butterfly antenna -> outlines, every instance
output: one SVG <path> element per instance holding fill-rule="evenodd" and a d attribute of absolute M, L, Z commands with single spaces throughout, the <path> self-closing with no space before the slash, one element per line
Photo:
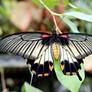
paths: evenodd
<path fill-rule="evenodd" d="M 54 22 L 56 28 L 56 32 L 61 34 L 62 33 L 58 26 L 57 27 L 57 23 L 54 15 L 52 15 Z"/>

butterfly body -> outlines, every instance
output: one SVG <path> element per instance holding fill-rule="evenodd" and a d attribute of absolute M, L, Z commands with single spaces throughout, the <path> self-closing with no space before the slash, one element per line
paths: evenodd
<path fill-rule="evenodd" d="M 53 69 L 55 59 L 56 60 L 60 59 L 60 64 L 62 71 L 65 75 L 77 75 L 80 81 L 81 80 L 82 80 L 80 75 L 79 72 L 81 69 L 81 65 L 83 62 L 83 60 L 82 59 L 91 54 L 92 54 L 92 37 L 91 35 L 76 33 L 70 33 L 60 34 L 56 34 L 56 33 L 55 29 L 52 33 L 52 34 L 43 33 L 35 32 L 27 32 L 14 34 L 7 36 L 0 40 L 0 52 L 3 52 L 12 53 L 12 54 L 21 56 L 26 59 L 27 59 L 27 63 L 30 67 L 30 69 L 34 74 L 35 76 L 40 77 L 45 76 L 49 76 L 50 73 Z"/>
<path fill-rule="evenodd" d="M 56 59 L 58 59 L 60 55 L 59 51 L 60 53 L 60 50 L 59 45 L 57 43 L 53 43 L 55 44 L 52 44 L 52 51 L 55 58 Z"/>

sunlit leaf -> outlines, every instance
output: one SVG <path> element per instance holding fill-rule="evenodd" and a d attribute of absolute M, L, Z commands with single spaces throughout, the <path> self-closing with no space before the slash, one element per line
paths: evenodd
<path fill-rule="evenodd" d="M 81 11 L 81 9 L 71 3 L 69 3 L 69 6 L 75 10 L 76 11 Z"/>
<path fill-rule="evenodd" d="M 5 16 L 5 17 L 10 18 L 9 12 L 8 14 L 4 7 L 0 6 L 0 13 Z"/>
<path fill-rule="evenodd" d="M 0 28 L 0 35 L 4 34 L 3 33 L 3 31 L 1 27 Z"/>
<path fill-rule="evenodd" d="M 67 16 L 72 16 L 76 18 L 90 22 L 92 22 L 92 15 L 90 15 L 80 12 L 74 11 L 70 11 L 72 12 L 65 12 L 64 15 Z"/>
<path fill-rule="evenodd" d="M 0 7 L 0 12 L 5 16 L 8 18 L 10 18 L 10 14 L 11 12 L 12 6 L 16 4 L 16 0 L 11 1 L 9 0 L 2 0 L 2 5 Z"/>
<path fill-rule="evenodd" d="M 54 68 L 56 73 L 56 75 L 60 83 L 66 87 L 72 92 L 78 92 L 81 85 L 84 80 L 85 76 L 84 71 L 84 67 L 85 66 L 81 65 L 82 67 L 79 73 L 80 73 L 81 78 L 82 76 L 82 81 L 79 80 L 77 76 L 78 75 L 71 75 L 73 76 L 68 75 L 64 75 L 61 69 L 60 64 L 60 60 L 58 59 L 59 60 L 55 60 L 55 64 Z"/>
<path fill-rule="evenodd" d="M 91 14 L 92 16 L 92 11 L 90 7 L 91 6 L 87 6 L 89 5 L 84 3 L 86 2 L 79 3 L 81 2 L 77 3 L 79 2 L 74 2 L 74 6 L 75 4 L 81 11 L 82 12 L 87 14 Z"/>
<path fill-rule="evenodd" d="M 92 23 L 86 23 L 85 28 L 86 26 L 87 33 L 92 35 Z"/>
<path fill-rule="evenodd" d="M 50 8 L 56 6 L 60 5 L 59 4 L 59 1 L 57 0 L 42 0 L 46 6 Z M 32 0 L 32 1 L 41 6 L 44 7 L 40 2 L 40 0 Z"/>
<path fill-rule="evenodd" d="M 4 68 L 0 66 L 0 71 L 4 71 Z"/>
<path fill-rule="evenodd" d="M 70 20 L 66 17 L 62 17 L 61 15 L 61 19 L 68 25 L 72 32 L 76 33 L 80 33 L 79 32 L 76 25 Z"/>
<path fill-rule="evenodd" d="M 69 0 L 62 0 L 64 4 L 68 5 L 69 4 Z"/>
<path fill-rule="evenodd" d="M 32 86 L 26 82 L 25 82 L 23 86 L 22 87 L 21 92 L 44 92 L 42 91 L 41 90 L 36 88 Z"/>
<path fill-rule="evenodd" d="M 16 0 L 12 2 L 9 0 L 2 0 L 2 2 L 5 8 L 7 13 L 10 14 L 12 6 L 15 2 Z"/>

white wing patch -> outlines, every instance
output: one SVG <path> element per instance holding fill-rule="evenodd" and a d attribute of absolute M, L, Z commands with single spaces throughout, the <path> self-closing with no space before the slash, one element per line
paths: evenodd
<path fill-rule="evenodd" d="M 39 77 L 46 76 L 48 76 L 53 69 L 53 62 L 51 54 L 51 46 L 49 46 L 48 49 L 45 50 L 40 57 L 35 60 L 34 63 L 31 68 L 32 72 Z"/>
<path fill-rule="evenodd" d="M 80 64 L 82 63 L 79 63 L 83 61 L 77 59 L 72 56 L 71 55 L 66 49 L 61 46 L 60 49 L 60 54 L 61 58 L 60 56 L 61 68 L 62 70 L 65 75 L 72 75 L 76 74 L 78 76 L 79 80 L 82 80 L 79 74 L 79 70 L 81 69 L 81 65 Z"/>

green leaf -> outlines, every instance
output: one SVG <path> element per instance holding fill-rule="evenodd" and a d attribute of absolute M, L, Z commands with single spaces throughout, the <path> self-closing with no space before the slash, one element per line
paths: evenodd
<path fill-rule="evenodd" d="M 0 6 L 0 13 L 6 17 L 9 18 L 10 16 L 2 6 Z"/>
<path fill-rule="evenodd" d="M 2 0 L 2 4 L 4 4 L 0 6 L 0 13 L 2 14 L 9 19 L 10 18 L 12 6 L 14 6 L 16 4 L 16 0 L 12 1 L 12 2 L 8 0 Z"/>
<path fill-rule="evenodd" d="M 80 73 L 81 78 L 82 76 L 82 81 L 79 80 L 77 76 L 78 75 L 71 75 L 73 76 L 68 75 L 64 75 L 61 69 L 60 64 L 60 59 L 56 60 L 55 59 L 55 64 L 54 68 L 56 73 L 56 75 L 61 84 L 68 88 L 71 92 L 78 92 L 81 85 L 85 77 L 84 71 L 84 67 L 82 64 L 81 67 L 82 67 L 79 73 Z"/>
<path fill-rule="evenodd" d="M 50 8 L 55 7 L 53 6 L 58 6 L 59 5 L 59 1 L 57 0 L 42 0 L 47 7 Z M 32 1 L 41 6 L 44 7 L 40 2 L 39 0 L 32 0 Z"/>
<path fill-rule="evenodd" d="M 92 22 L 92 15 L 90 15 L 83 13 L 75 11 L 70 11 L 72 12 L 67 12 L 62 15 L 69 16 L 70 16 L 83 20 L 90 22 Z"/>
<path fill-rule="evenodd" d="M 62 0 L 64 4 L 68 5 L 69 4 L 69 0 Z"/>
<path fill-rule="evenodd" d="M 0 66 L 0 71 L 4 71 L 4 68 Z"/>
<path fill-rule="evenodd" d="M 9 0 L 3 0 L 2 2 L 4 6 L 7 13 L 10 14 L 11 12 L 12 6 L 13 6 L 17 3 L 16 0 L 11 1 Z"/>
<path fill-rule="evenodd" d="M 21 92 L 44 92 L 32 86 L 26 82 L 25 82 L 23 86 L 22 87 Z"/>
<path fill-rule="evenodd" d="M 71 3 L 69 3 L 69 6 L 76 9 L 79 8 Z"/>
<path fill-rule="evenodd" d="M 76 11 L 81 11 L 81 9 L 71 3 L 69 3 L 69 6 L 75 10 Z"/>
<path fill-rule="evenodd" d="M 92 14 L 92 12 L 91 7 L 88 6 L 88 4 L 79 3 L 81 4 L 77 3 L 79 2 L 74 2 L 74 6 L 75 4 L 81 11 L 82 12 L 88 14 Z M 84 1 L 84 3 L 85 3 L 85 2 Z"/>
<path fill-rule="evenodd" d="M 71 31 L 75 33 L 79 33 L 79 32 L 76 25 L 70 20 L 66 17 L 60 16 L 63 21 L 70 27 Z"/>

